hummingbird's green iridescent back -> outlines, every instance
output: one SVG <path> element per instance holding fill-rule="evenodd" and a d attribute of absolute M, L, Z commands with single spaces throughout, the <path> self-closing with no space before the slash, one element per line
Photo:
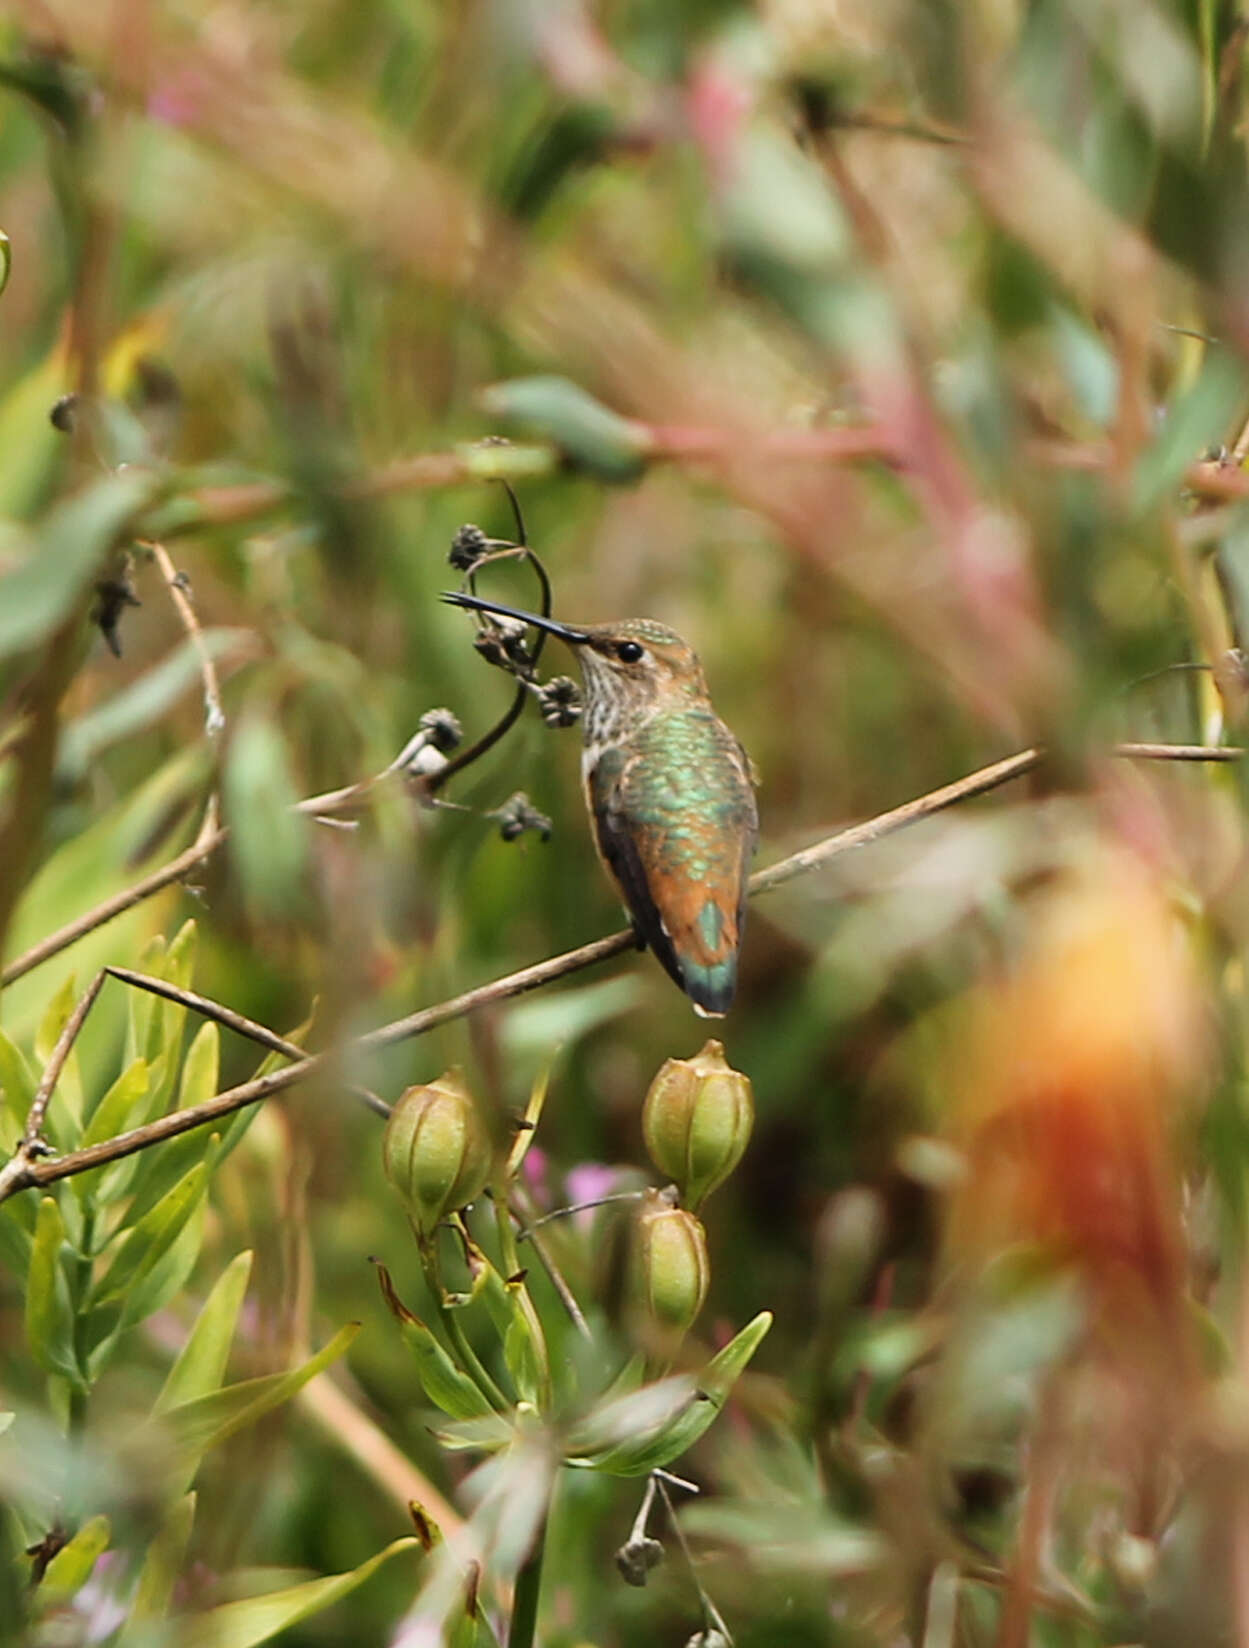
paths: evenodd
<path fill-rule="evenodd" d="M 745 908 L 748 867 L 757 837 L 757 816 L 748 761 L 735 737 L 708 706 L 658 710 L 622 741 L 604 746 L 586 773 L 585 787 L 600 854 L 617 883 L 643 939 L 702 1014 L 720 1015 L 727 1011 L 734 995 Z"/>

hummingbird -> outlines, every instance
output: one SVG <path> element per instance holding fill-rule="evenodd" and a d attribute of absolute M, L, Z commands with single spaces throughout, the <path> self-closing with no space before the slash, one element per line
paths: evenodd
<path fill-rule="evenodd" d="M 733 1000 L 746 907 L 748 866 L 759 835 L 753 767 L 741 744 L 712 708 L 701 663 L 692 648 L 674 631 L 651 619 L 573 626 L 466 594 L 447 592 L 442 598 L 453 605 L 534 625 L 570 646 L 579 661 L 584 687 L 582 782 L 598 853 L 618 889 L 642 947 L 648 947 L 703 1017 L 723 1017 Z"/>

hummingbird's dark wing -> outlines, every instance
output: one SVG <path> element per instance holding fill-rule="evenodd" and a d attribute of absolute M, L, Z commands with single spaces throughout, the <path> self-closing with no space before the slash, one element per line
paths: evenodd
<path fill-rule="evenodd" d="M 588 777 L 587 795 L 599 849 L 642 938 L 701 1013 L 721 1016 L 732 1002 L 745 909 L 747 871 L 757 835 L 757 817 L 748 762 L 736 739 L 715 716 L 700 711 L 654 719 L 626 748 L 605 750 Z"/>
<path fill-rule="evenodd" d="M 621 780 L 628 762 L 620 750 L 610 749 L 601 756 L 586 781 L 586 797 L 599 854 L 612 877 L 641 940 L 651 950 L 677 984 L 683 987 L 678 961 L 651 894 L 633 824 L 625 808 Z"/>

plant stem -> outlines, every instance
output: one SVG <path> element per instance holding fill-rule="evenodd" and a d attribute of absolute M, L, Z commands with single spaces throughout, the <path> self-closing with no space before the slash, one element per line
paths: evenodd
<path fill-rule="evenodd" d="M 526 1286 L 521 1268 L 508 1198 L 508 1187 L 505 1180 L 501 1179 L 493 1188 L 493 1202 L 505 1283 L 510 1288 L 515 1288 L 521 1311 L 530 1332 L 540 1371 L 540 1405 L 544 1408 L 550 1407 L 551 1397 L 550 1354 L 541 1320 Z"/>
<path fill-rule="evenodd" d="M 421 1261 L 428 1287 L 445 1332 L 464 1372 L 474 1381 L 494 1410 L 502 1414 L 511 1414 L 512 1406 L 481 1362 L 466 1336 L 456 1310 L 447 1303 L 436 1239 L 419 1243 Z"/>
<path fill-rule="evenodd" d="M 514 1592 L 513 1607 L 506 1648 L 531 1648 L 534 1643 L 544 1556 L 547 1520 L 544 1516 L 532 1547 L 517 1576 Z"/>

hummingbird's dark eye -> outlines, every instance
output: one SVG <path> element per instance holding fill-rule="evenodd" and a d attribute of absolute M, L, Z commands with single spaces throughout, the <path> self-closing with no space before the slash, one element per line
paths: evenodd
<path fill-rule="evenodd" d="M 644 648 L 638 643 L 634 641 L 623 641 L 616 644 L 615 651 L 619 660 L 625 663 L 633 663 L 639 661 L 644 656 Z"/>

